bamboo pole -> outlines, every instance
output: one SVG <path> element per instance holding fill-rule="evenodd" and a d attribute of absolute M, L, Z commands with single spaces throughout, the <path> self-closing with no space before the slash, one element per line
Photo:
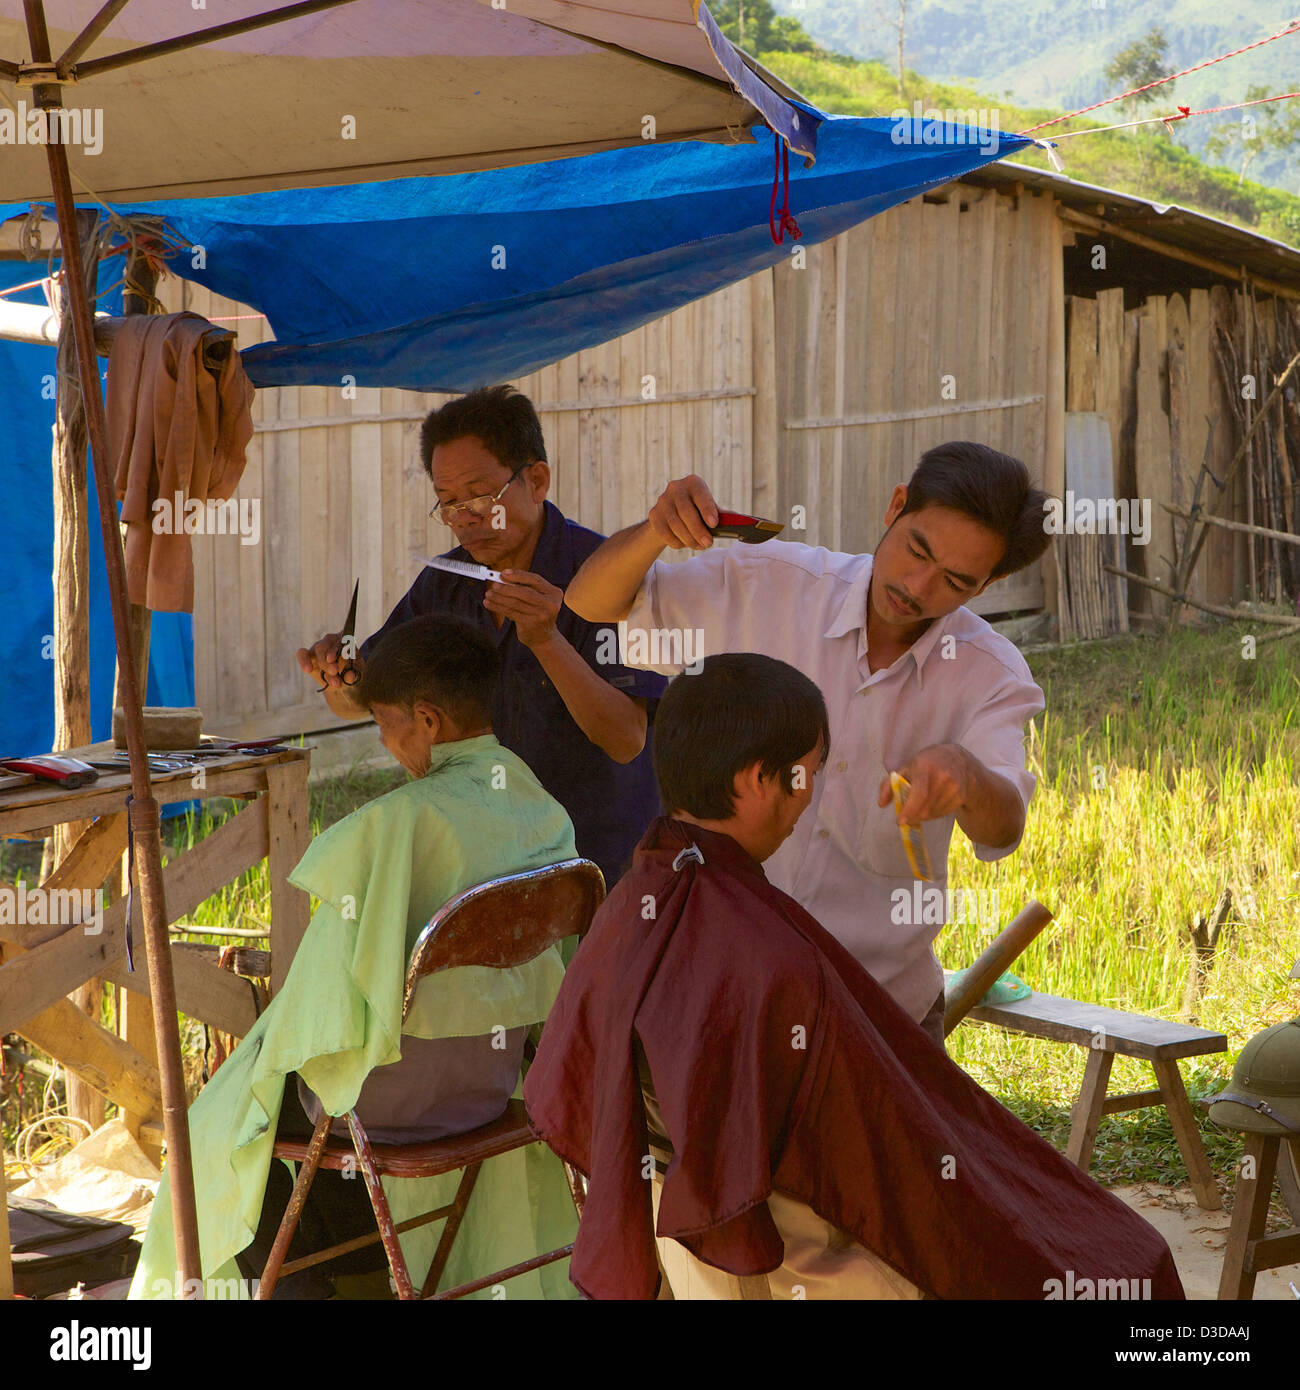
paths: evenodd
<path fill-rule="evenodd" d="M 1296 352 L 1278 378 L 1269 396 L 1259 411 L 1225 471 L 1223 479 L 1219 480 L 1221 486 L 1220 497 L 1227 496 L 1227 491 L 1250 444 L 1255 430 L 1271 408 L 1274 401 L 1281 393 L 1287 381 L 1300 361 L 1300 352 Z M 1209 531 L 1203 514 L 1201 527 L 1194 544 L 1190 545 L 1186 572 L 1190 576 Z"/>
<path fill-rule="evenodd" d="M 1237 532 L 1247 532 L 1279 542 L 1300 546 L 1300 535 L 1277 530 L 1261 526 L 1231 521 L 1199 511 L 1195 512 L 1178 507 L 1174 504 L 1161 502 L 1163 507 L 1173 513 L 1189 520 L 1201 522 Z"/>
<path fill-rule="evenodd" d="M 990 944 L 968 971 L 960 984 L 945 1001 L 944 1034 L 946 1038 L 1035 938 L 1053 919 L 1053 913 L 1037 900 L 1031 899 L 1016 917 Z"/>
<path fill-rule="evenodd" d="M 1176 595 L 1173 589 L 1158 582 L 1117 567 L 1106 565 L 1106 569 L 1127 579 L 1152 589 L 1170 598 L 1179 597 L 1183 603 L 1208 613 L 1235 621 L 1250 621 L 1273 625 L 1291 630 L 1300 630 L 1300 621 L 1271 614 L 1247 612 L 1210 604 L 1182 595 Z"/>
<path fill-rule="evenodd" d="M 59 227 L 97 493 L 114 629 L 122 675 L 124 712 L 132 782 L 128 819 L 138 857 L 138 874 L 151 995 L 158 1038 L 164 1121 L 178 1272 L 185 1290 L 201 1273 L 190 1140 L 162 875 L 159 809 L 152 792 L 145 745 L 141 697 L 132 654 L 124 557 L 118 527 L 108 451 L 104 403 L 100 389 L 91 304 L 81 270 L 76 212 L 66 148 L 56 140 L 47 140 L 46 151 Z M 33 63 L 51 63 L 51 52 L 41 0 L 23 0 Z M 63 94 L 55 83 L 33 87 L 34 103 L 45 112 L 60 107 Z"/>

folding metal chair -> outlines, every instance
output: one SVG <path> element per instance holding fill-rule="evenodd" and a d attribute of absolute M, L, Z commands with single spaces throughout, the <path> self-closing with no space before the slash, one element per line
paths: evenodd
<path fill-rule="evenodd" d="M 538 1142 L 529 1127 L 522 1101 L 512 1099 L 500 1118 L 478 1129 L 437 1141 L 408 1144 L 372 1144 L 354 1110 L 346 1115 L 351 1141 L 329 1136 L 334 1117 L 323 1113 L 309 1141 L 277 1138 L 272 1155 L 300 1163 L 297 1179 L 259 1283 L 257 1299 L 269 1299 L 280 1276 L 323 1262 L 382 1240 L 400 1300 L 417 1297 L 397 1238 L 402 1232 L 446 1218 L 446 1223 L 419 1298 L 458 1298 L 569 1256 L 571 1244 L 435 1295 L 484 1160 Z M 578 858 L 480 883 L 458 894 L 441 907 L 421 933 L 411 953 L 404 990 L 403 1019 L 409 1014 L 418 984 L 427 974 L 468 965 L 505 968 L 521 965 L 568 936 L 584 936 L 605 893 L 603 876 L 596 864 Z M 364 1177 L 378 1228 L 374 1235 L 359 1237 L 286 1263 L 285 1257 L 318 1168 L 341 1170 L 355 1163 Z M 428 1178 L 464 1170 L 453 1202 L 395 1226 L 380 1177 Z M 579 1175 L 565 1164 L 571 1193 L 580 1216 L 584 1192 Z"/>

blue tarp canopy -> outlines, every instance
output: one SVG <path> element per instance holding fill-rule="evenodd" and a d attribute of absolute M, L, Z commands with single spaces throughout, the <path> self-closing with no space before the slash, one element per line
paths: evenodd
<path fill-rule="evenodd" d="M 1032 143 L 1024 137 L 933 121 L 829 117 L 809 109 L 820 121 L 815 165 L 792 159 L 789 202 L 804 236 L 775 245 L 768 228 L 774 168 L 773 136 L 759 127 L 755 143 L 726 146 L 692 142 L 646 146 L 488 172 L 226 198 L 139 204 L 119 210 L 160 215 L 203 256 L 177 258 L 176 272 L 267 314 L 278 341 L 245 351 L 244 365 L 256 386 L 337 384 L 346 374 L 363 386 L 456 392 L 510 379 L 632 329 L 789 257 L 794 245 L 820 242 L 878 213 Z"/>
<path fill-rule="evenodd" d="M 117 212 L 158 215 L 193 249 L 173 261 L 174 272 L 266 313 L 278 341 L 245 351 L 245 368 L 257 386 L 355 383 L 427 391 L 460 391 L 518 376 L 621 334 L 789 257 L 796 247 L 825 240 L 873 215 L 1031 143 L 1023 137 L 932 121 L 824 117 L 818 117 L 816 164 L 791 160 L 788 196 L 803 239 L 775 245 L 769 229 L 775 154 L 771 132 L 756 127 L 754 144 L 656 143 L 480 173 L 116 207 Z M 11 543 L 8 598 L 0 632 L 9 663 L 10 697 L 0 718 L 0 746 L 16 753 L 47 749 L 52 731 L 52 665 L 43 639 L 52 626 L 50 439 L 54 350 L 0 342 L 0 406 L 6 422 L 6 447 L 0 467 L 11 518 L 22 518 Z M 160 614 L 154 622 L 149 701 L 193 702 L 188 617 Z M 92 701 L 96 737 L 106 733 L 113 660 L 96 520 L 92 517 Z M 37 277 L 42 265 L 0 262 L 0 288 Z M 0 221 L 28 212 L 26 203 L 0 208 Z"/>

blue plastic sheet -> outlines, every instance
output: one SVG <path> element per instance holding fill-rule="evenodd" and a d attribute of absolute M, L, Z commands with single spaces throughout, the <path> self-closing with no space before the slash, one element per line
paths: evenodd
<path fill-rule="evenodd" d="M 796 247 L 825 240 L 873 215 L 1031 143 L 1025 137 L 932 121 L 821 117 L 815 165 L 790 160 L 790 202 L 803 236 L 776 246 L 768 229 L 775 158 L 770 131 L 755 129 L 756 143 L 727 146 L 692 142 L 635 148 L 481 173 L 137 206 L 138 212 L 160 214 L 198 250 L 178 257 L 176 272 L 267 313 L 278 341 L 245 350 L 243 363 L 255 385 L 358 385 L 456 392 L 511 379 L 632 329 L 790 257 Z"/>
<path fill-rule="evenodd" d="M 0 417 L 5 424 L 0 470 L 8 529 L 5 547 L 5 603 L 0 608 L 0 636 L 6 665 L 6 698 L 0 710 L 0 752 L 10 757 L 51 750 L 54 731 L 52 430 L 55 418 L 54 380 L 56 349 L 0 340 Z M 90 560 L 90 684 L 92 736 L 96 740 L 110 737 L 115 650 L 96 497 L 87 459 Z M 153 615 L 147 704 L 186 706 L 194 704 L 191 616 L 167 613 Z M 25 283 L 45 274 L 45 261 L 0 263 L 0 288 Z M 102 286 L 120 277 L 120 261 L 111 261 L 101 268 Z M 100 301 L 109 312 L 121 312 L 120 289 Z M 23 302 L 44 303 L 40 290 L 18 292 L 13 299 Z"/>

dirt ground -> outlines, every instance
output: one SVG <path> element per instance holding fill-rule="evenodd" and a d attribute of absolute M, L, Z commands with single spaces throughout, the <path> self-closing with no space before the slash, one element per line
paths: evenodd
<path fill-rule="evenodd" d="M 1197 1206 L 1190 1187 L 1171 1188 L 1153 1184 L 1136 1184 L 1108 1189 L 1159 1229 L 1170 1247 L 1189 1300 L 1217 1300 L 1224 1249 L 1231 1217 L 1229 1211 L 1207 1212 Z M 1256 1279 L 1254 1300 L 1293 1300 L 1297 1297 L 1290 1285 L 1300 1288 L 1300 1263 L 1261 1272 Z"/>

